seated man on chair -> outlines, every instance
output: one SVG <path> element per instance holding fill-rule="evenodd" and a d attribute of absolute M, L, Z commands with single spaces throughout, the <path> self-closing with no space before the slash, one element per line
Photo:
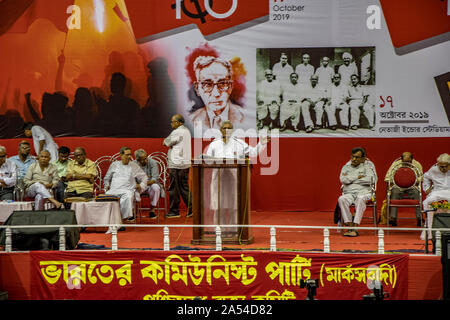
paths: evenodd
<path fill-rule="evenodd" d="M 423 203 L 423 208 L 425 212 L 431 209 L 430 204 L 435 201 L 446 200 L 450 201 L 450 155 L 446 153 L 440 155 L 437 159 L 437 164 L 433 165 L 423 176 L 423 189 L 427 196 Z"/>
<path fill-rule="evenodd" d="M 57 167 L 60 180 L 56 188 L 56 199 L 60 202 L 64 202 L 64 196 L 67 185 L 66 173 L 68 165 L 72 161 L 69 157 L 70 153 L 70 149 L 65 146 L 61 146 L 58 150 L 58 160 L 50 162 Z"/>
<path fill-rule="evenodd" d="M 364 148 L 359 147 L 352 149 L 351 160 L 344 165 L 340 174 L 340 180 L 343 186 L 342 191 L 342 195 L 338 198 L 338 202 L 345 226 L 356 227 L 360 224 L 364 212 L 366 208 L 366 202 L 372 198 L 372 184 L 377 182 L 377 177 L 375 169 L 372 163 L 366 159 L 366 152 Z M 354 229 L 350 229 L 343 235 L 353 237 L 358 236 L 358 232 Z M 353 204 L 355 205 L 355 216 L 353 217 L 349 207 Z"/>
<path fill-rule="evenodd" d="M 95 164 L 92 160 L 86 158 L 86 154 L 85 149 L 81 147 L 77 147 L 74 151 L 74 155 L 75 161 L 72 161 L 68 164 L 66 174 L 67 186 L 65 196 L 65 198 L 79 197 L 88 199 L 93 198 L 93 186 L 94 180 L 97 176 L 97 172 Z"/>
<path fill-rule="evenodd" d="M 112 195 L 120 197 L 120 210 L 123 219 L 133 220 L 133 210 L 135 202 L 135 190 L 139 194 L 146 188 L 148 179 L 145 173 L 135 162 L 131 162 L 132 155 L 130 147 L 123 147 L 120 149 L 121 161 L 116 161 L 111 164 L 104 178 L 104 186 L 106 191 L 105 194 Z"/>
<path fill-rule="evenodd" d="M 53 197 L 53 190 L 57 185 L 59 181 L 59 177 L 57 167 L 50 163 L 50 153 L 46 150 L 42 150 L 38 156 L 38 161 L 32 164 L 29 168 L 24 178 L 25 192 L 26 197 L 35 197 L 35 210 L 44 210 L 44 204 L 48 201 L 52 203 L 59 210 L 63 205 Z"/>
<path fill-rule="evenodd" d="M 17 177 L 17 172 L 16 165 L 11 161 L 7 157 L 6 148 L 0 145 L 0 201 L 7 200 L 14 200 L 14 191 L 16 183 Z"/>
<path fill-rule="evenodd" d="M 31 165 L 36 162 L 36 158 L 30 154 L 31 150 L 30 144 L 27 140 L 22 140 L 18 146 L 18 154 L 8 159 L 13 162 L 14 162 L 17 168 L 17 181 L 14 193 L 15 193 L 15 199 L 18 201 L 22 201 L 24 197 L 25 188 L 23 180 L 28 169 Z"/>
<path fill-rule="evenodd" d="M 387 172 L 385 177 L 385 181 L 388 185 L 390 183 L 388 182 L 393 180 L 394 168 L 399 168 L 400 163 L 404 162 L 409 163 L 418 169 L 420 175 L 418 178 L 418 183 L 420 184 L 422 180 L 423 175 L 423 171 L 422 166 L 419 162 L 414 159 L 411 152 L 403 152 L 400 159 L 393 162 Z M 419 200 L 420 196 L 419 191 L 415 189 L 409 189 L 402 191 L 397 187 L 392 187 L 390 199 L 412 199 Z M 389 214 L 390 218 L 389 224 L 393 226 L 397 226 L 397 207 L 392 207 Z M 421 208 L 416 206 L 416 215 L 418 226 L 420 226 L 421 220 Z M 388 217 L 382 217 L 385 221 Z"/>
<path fill-rule="evenodd" d="M 155 219 L 156 217 L 153 207 L 154 208 L 158 205 L 158 201 L 161 194 L 161 188 L 158 183 L 160 174 L 159 172 L 158 163 L 153 159 L 147 156 L 146 150 L 141 149 L 135 150 L 135 158 L 134 162 L 139 165 L 141 169 L 145 172 L 148 178 L 147 184 L 145 188 L 141 190 L 141 193 L 148 193 L 149 196 L 151 209 L 149 215 L 150 219 Z"/>

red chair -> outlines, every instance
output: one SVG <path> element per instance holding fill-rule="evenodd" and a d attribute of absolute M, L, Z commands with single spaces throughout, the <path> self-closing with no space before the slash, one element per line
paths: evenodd
<path fill-rule="evenodd" d="M 412 207 L 421 209 L 422 205 L 422 195 L 420 179 L 421 175 L 419 169 L 411 163 L 407 162 L 401 162 L 393 168 L 393 172 L 392 177 L 388 183 L 387 196 L 387 216 L 386 223 L 389 227 L 390 215 L 390 208 L 392 207 L 399 208 Z M 418 192 L 419 199 L 392 199 L 391 197 L 393 188 L 397 188 L 404 193 L 410 190 L 414 190 Z M 413 219 L 411 218 L 402 218 L 405 219 Z"/>

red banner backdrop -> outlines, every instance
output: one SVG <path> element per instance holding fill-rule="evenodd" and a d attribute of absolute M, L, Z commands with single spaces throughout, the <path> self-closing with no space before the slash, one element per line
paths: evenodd
<path fill-rule="evenodd" d="M 316 297 L 320 300 L 361 300 L 362 296 L 371 293 L 370 284 L 377 280 L 382 283 L 384 291 L 390 293 L 390 299 L 407 299 L 408 255 L 336 254 L 322 254 L 295 252 L 219 252 L 191 251 L 155 252 L 130 251 L 110 252 L 52 252 L 31 252 L 32 262 L 31 268 L 32 292 L 32 299 L 81 299 L 110 300 L 114 299 L 159 300 L 184 300 L 198 298 L 212 300 L 302 300 L 306 298 L 307 290 L 300 288 L 300 280 L 317 279 L 319 284 Z"/>

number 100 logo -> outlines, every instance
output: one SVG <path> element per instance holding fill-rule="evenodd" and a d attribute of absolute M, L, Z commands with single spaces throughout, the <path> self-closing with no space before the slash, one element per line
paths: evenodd
<path fill-rule="evenodd" d="M 218 13 L 213 10 L 211 6 L 212 6 L 212 0 L 203 0 L 205 11 L 213 17 L 219 19 L 224 19 L 229 17 L 234 13 L 237 8 L 238 4 L 238 0 L 227 0 L 232 2 L 231 7 L 227 12 L 223 13 Z M 189 16 L 191 16 L 187 10 L 184 3 L 184 2 L 188 0 L 176 0 L 176 6 L 175 4 L 176 14 L 176 19 L 181 19 L 181 10 L 183 10 L 183 12 Z M 200 12 L 201 10 L 199 3 L 200 0 L 189 0 L 195 5 L 196 9 Z"/>

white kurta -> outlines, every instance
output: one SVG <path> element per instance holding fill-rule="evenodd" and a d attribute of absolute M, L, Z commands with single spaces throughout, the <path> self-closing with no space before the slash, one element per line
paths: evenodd
<path fill-rule="evenodd" d="M 332 85 L 332 77 L 334 73 L 334 69 L 329 66 L 325 67 L 321 66 L 316 69 L 315 75 L 319 76 L 318 77 L 318 84 L 320 87 L 327 88 Z"/>
<path fill-rule="evenodd" d="M 280 117 L 281 125 L 283 125 L 284 121 L 291 117 L 292 123 L 294 126 L 298 125 L 300 117 L 301 88 L 298 83 L 295 85 L 290 83 L 283 87 L 283 94 L 282 92 L 283 102 L 280 108 Z"/>
<path fill-rule="evenodd" d="M 168 168 L 179 169 L 185 169 L 190 167 L 191 159 L 191 134 L 188 128 L 181 124 L 177 129 L 173 130 L 169 136 L 164 139 L 164 145 L 170 148 L 169 149 L 167 154 L 168 158 Z"/>
<path fill-rule="evenodd" d="M 343 194 L 339 197 L 338 202 L 340 207 L 343 220 L 345 223 L 352 222 L 352 215 L 350 211 L 350 205 L 355 203 L 355 215 L 353 222 L 359 225 L 366 207 L 366 202 L 371 199 L 371 186 L 373 182 L 376 186 L 377 180 L 377 176 L 375 167 L 371 161 L 367 160 L 363 163 L 362 163 L 356 167 L 351 166 L 351 162 L 350 161 L 346 163 L 341 170 L 340 176 L 340 180 L 343 186 L 342 191 Z M 365 177 L 358 179 L 362 174 Z"/>
<path fill-rule="evenodd" d="M 336 124 L 335 113 L 335 109 L 340 109 L 339 114 L 339 118 L 342 126 L 348 126 L 349 122 L 348 117 L 349 106 L 345 100 L 348 94 L 348 86 L 341 82 L 338 86 L 332 84 L 330 88 L 331 101 L 330 105 L 325 107 L 327 114 L 329 119 L 330 125 Z"/>
<path fill-rule="evenodd" d="M 429 205 L 433 202 L 443 200 L 450 200 L 450 171 L 447 171 L 445 174 L 440 171 L 437 165 L 433 165 L 423 176 L 423 190 L 426 191 L 432 186 L 432 191 L 428 194 L 426 198 L 423 202 L 423 209 L 428 210 L 430 209 Z"/>
<path fill-rule="evenodd" d="M 315 102 L 314 108 L 316 115 L 316 124 L 320 125 L 323 113 L 323 109 L 324 103 L 323 99 L 327 97 L 327 93 L 325 89 L 322 88 L 317 85 L 313 87 L 310 82 L 301 86 L 301 93 L 304 99 L 309 98 L 314 104 Z M 305 127 L 309 127 L 313 126 L 309 108 L 311 103 L 305 99 L 301 104 L 301 112 L 303 115 Z"/>
<path fill-rule="evenodd" d="M 210 203 L 210 209 L 214 210 L 214 224 L 237 224 L 237 170 L 233 168 L 220 169 L 213 169 L 211 178 L 210 191 L 211 198 Z M 208 147 L 206 154 L 211 157 L 218 158 L 235 159 L 239 159 L 243 158 L 247 155 L 252 156 L 256 156 L 258 152 L 262 150 L 263 146 L 260 142 L 253 148 L 243 141 L 232 136 L 226 144 L 222 138 L 214 140 Z M 236 228 L 228 229 L 228 231 L 235 232 Z"/>
<path fill-rule="evenodd" d="M 135 194 L 136 186 L 136 179 L 141 186 L 141 190 L 145 190 L 147 183 L 147 176 L 141 168 L 135 163 L 131 162 L 125 165 L 120 161 L 116 161 L 112 163 L 107 172 L 104 179 L 104 184 L 105 188 L 109 187 L 110 188 L 105 194 L 114 195 L 120 197 L 120 209 L 123 220 L 133 216 L 133 210 L 136 199 L 135 198 L 138 193 Z"/>
<path fill-rule="evenodd" d="M 356 64 L 353 62 L 352 62 L 347 66 L 344 64 L 343 64 L 338 68 L 338 72 L 341 76 L 341 82 L 346 85 L 350 85 L 351 83 L 351 75 L 354 74 L 358 75 L 358 70 Z"/>
<path fill-rule="evenodd" d="M 350 126 L 359 125 L 360 115 L 361 111 L 359 107 L 362 105 L 364 114 L 367 118 L 370 126 L 374 126 L 374 111 L 373 105 L 367 102 L 363 103 L 365 97 L 370 96 L 365 87 L 358 84 L 359 85 L 353 86 L 348 86 L 348 95 L 347 97 L 349 101 L 348 103 L 350 107 L 351 121 Z"/>
<path fill-rule="evenodd" d="M 276 80 L 280 82 L 282 84 L 286 84 L 290 82 L 290 74 L 294 72 L 294 70 L 292 66 L 288 64 L 282 66 L 280 62 L 276 63 L 275 63 L 272 69 L 272 73 L 276 76 Z"/>
<path fill-rule="evenodd" d="M 37 155 L 39 154 L 40 141 L 45 140 L 44 144 L 43 149 L 49 151 L 51 158 L 50 162 L 54 162 L 54 161 L 58 160 L 58 146 L 53 139 L 53 138 L 48 131 L 47 131 L 43 128 L 37 125 L 33 125 L 32 130 L 31 128 L 32 133 L 33 141 L 34 148 Z"/>
<path fill-rule="evenodd" d="M 301 84 L 305 84 L 310 83 L 310 79 L 311 77 L 314 73 L 314 67 L 310 64 L 304 65 L 303 63 L 296 66 L 295 71 L 298 75 L 299 76 L 298 81 Z"/>
<path fill-rule="evenodd" d="M 263 101 L 263 104 L 266 105 L 270 104 L 274 101 L 275 101 L 279 104 L 280 103 L 281 89 L 281 85 L 280 81 L 276 80 L 273 80 L 270 82 L 265 79 L 259 83 L 258 90 L 258 99 L 259 101 Z"/>
<path fill-rule="evenodd" d="M 12 187 L 16 185 L 17 175 L 17 171 L 16 164 L 8 159 L 0 166 L 0 179 L 2 179 L 6 185 L 6 187 Z"/>

